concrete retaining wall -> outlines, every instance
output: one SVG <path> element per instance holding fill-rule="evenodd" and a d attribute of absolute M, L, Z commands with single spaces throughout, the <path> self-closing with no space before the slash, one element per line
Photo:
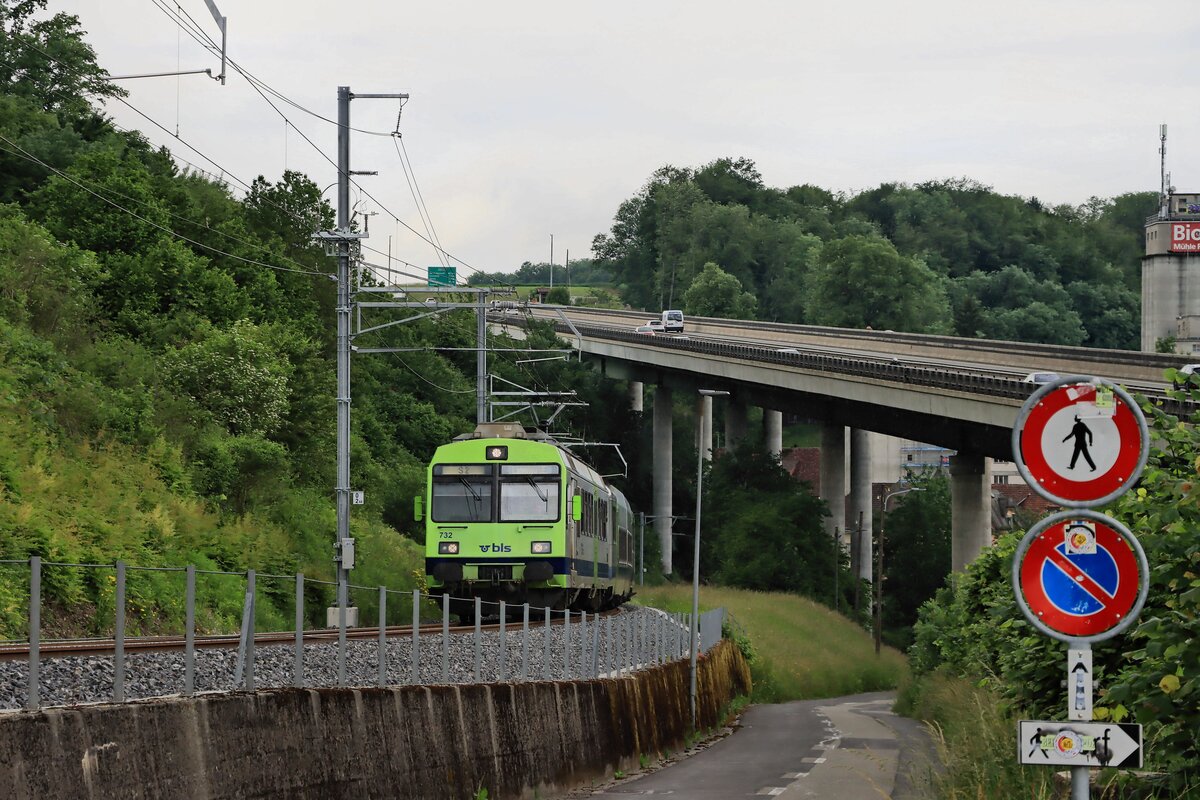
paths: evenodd
<path fill-rule="evenodd" d="M 687 661 L 644 670 L 629 678 L 588 681 L 351 689 L 279 690 L 1 714 L 0 726 L 0 795 L 18 799 L 83 798 L 403 798 L 407 800 L 471 798 L 483 787 L 491 798 L 528 798 L 564 790 L 638 766 L 638 756 L 679 748 L 689 728 Z M 698 681 L 700 727 L 714 727 L 727 701 L 750 690 L 749 669 L 738 651 L 726 640 L 701 658 Z"/>

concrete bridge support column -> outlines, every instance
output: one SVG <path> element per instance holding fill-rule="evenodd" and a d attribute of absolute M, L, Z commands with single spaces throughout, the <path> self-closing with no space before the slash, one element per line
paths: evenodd
<path fill-rule="evenodd" d="M 777 457 L 781 455 L 782 449 L 782 411 L 764 408 L 763 413 L 764 432 L 767 451 Z"/>
<path fill-rule="evenodd" d="M 991 543 L 991 459 L 974 453 L 960 452 L 950 458 L 952 506 L 952 571 L 960 572 Z"/>
<path fill-rule="evenodd" d="M 851 529 L 857 528 L 861 518 L 861 528 L 858 532 L 858 547 L 857 551 L 858 577 L 868 582 L 872 581 L 873 525 L 872 485 L 871 474 L 870 430 L 850 429 L 850 487 L 851 502 L 850 507 L 851 517 L 847 522 Z"/>
<path fill-rule="evenodd" d="M 631 410 L 636 413 L 641 413 L 644 411 L 643 402 L 643 383 L 639 381 L 629 381 L 629 390 Z"/>
<path fill-rule="evenodd" d="M 700 455 L 705 461 L 712 461 L 713 396 L 701 395 L 697 402 L 697 415 L 699 419 L 698 431 L 699 439 L 697 444 Z"/>
<path fill-rule="evenodd" d="M 845 511 L 846 481 L 845 461 L 846 455 L 846 430 L 844 426 L 833 424 L 824 424 L 821 433 L 820 458 L 820 496 L 827 504 L 831 513 L 825 523 L 827 532 L 832 535 L 846 536 L 847 531 Z"/>
<path fill-rule="evenodd" d="M 670 388 L 659 385 L 655 387 L 653 417 L 653 499 L 654 527 L 660 538 L 663 573 L 669 576 L 672 572 L 672 491 L 672 424 L 673 394 Z"/>
<path fill-rule="evenodd" d="M 748 433 L 748 426 L 747 407 L 745 403 L 735 398 L 732 398 L 726 407 L 725 418 L 726 448 L 730 450 L 736 449 L 745 439 Z"/>

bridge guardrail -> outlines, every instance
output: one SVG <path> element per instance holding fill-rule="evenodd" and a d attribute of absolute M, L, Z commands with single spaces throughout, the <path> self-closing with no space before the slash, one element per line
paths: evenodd
<path fill-rule="evenodd" d="M 803 352 L 791 353 L 779 351 L 783 348 L 672 337 L 649 337 L 631 332 L 604 327 L 576 325 L 577 330 L 587 338 L 611 340 L 719 356 L 732 357 L 750 361 L 780 364 L 814 371 L 856 376 L 902 384 L 988 395 L 1019 400 L 1025 400 L 1037 387 L 1017 379 L 895 362 L 884 357 L 842 356 Z M 1190 417 L 1197 405 L 1192 400 L 1181 400 L 1158 393 L 1146 393 L 1165 413 Z M 556 331 L 566 331 L 565 325 L 548 320 L 539 320 L 552 324 Z M 1131 354 L 1145 358 L 1151 354 Z"/>

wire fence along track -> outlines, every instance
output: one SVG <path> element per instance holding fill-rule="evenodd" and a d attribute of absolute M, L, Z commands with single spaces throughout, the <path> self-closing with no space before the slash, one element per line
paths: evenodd
<path fill-rule="evenodd" d="M 339 626 L 316 630 L 304 628 L 305 588 L 330 583 L 297 576 L 273 576 L 186 567 L 136 567 L 123 564 L 84 564 L 45 562 L 36 556 L 26 560 L 0 560 L 6 569 L 28 570 L 27 642 L 0 642 L 0 709 L 131 699 L 203 691 L 251 690 L 267 686 L 379 685 L 594 678 L 624 675 L 641 668 L 689 657 L 691 616 L 633 607 L 599 614 L 426 594 L 420 591 L 356 586 L 377 596 L 375 627 L 352 627 L 344 615 Z M 113 638 L 42 640 L 43 576 L 56 569 L 99 570 L 114 580 Z M 184 634 L 127 637 L 128 572 L 183 572 L 186 577 Z M 196 575 L 236 577 L 245 587 L 241 627 L 236 634 L 196 636 L 196 620 Z M 268 591 L 280 602 L 280 594 L 257 581 L 261 578 L 295 582 L 295 631 L 255 632 L 257 597 Z M 720 641 L 725 612 L 719 608 L 697 618 L 698 652 L 705 652 Z M 450 625 L 452 603 L 474 609 L 472 626 Z M 389 611 L 411 616 L 411 625 L 387 625 Z M 389 595 L 411 603 L 398 608 Z M 330 618 L 340 617 L 337 609 L 328 609 Z M 497 620 L 484 626 L 485 615 Z M 437 614 L 440 624 L 428 619 Z"/>

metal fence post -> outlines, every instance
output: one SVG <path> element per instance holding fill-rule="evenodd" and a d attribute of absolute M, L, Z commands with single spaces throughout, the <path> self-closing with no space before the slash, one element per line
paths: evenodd
<path fill-rule="evenodd" d="M 41 556 L 30 556 L 29 638 L 29 658 L 26 708 L 33 710 L 40 706 L 40 660 Z"/>
<path fill-rule="evenodd" d="M 195 566 L 190 564 L 186 566 L 185 577 L 185 659 L 184 696 L 191 696 L 194 692 L 195 666 L 195 644 L 194 640 L 195 628 Z"/>
<path fill-rule="evenodd" d="M 545 619 L 543 643 L 543 680 L 549 680 L 550 671 L 550 649 L 551 627 L 551 610 L 549 606 L 544 607 Z"/>
<path fill-rule="evenodd" d="M 605 640 L 604 655 L 604 674 L 607 675 L 611 672 L 612 652 L 612 617 L 606 617 L 604 627 Z"/>
<path fill-rule="evenodd" d="M 377 647 L 378 667 L 377 684 L 381 687 L 387 684 L 386 627 L 386 590 L 385 586 L 379 586 L 378 637 L 378 643 Z"/>
<path fill-rule="evenodd" d="M 506 676 L 506 605 L 504 600 L 501 600 L 499 606 L 500 620 L 499 624 L 498 647 L 498 678 L 499 682 L 505 682 Z"/>
<path fill-rule="evenodd" d="M 246 639 L 246 649 L 247 657 L 246 662 L 245 685 L 246 690 L 251 691 L 255 690 L 255 654 L 256 608 L 256 573 L 255 569 L 248 569 L 247 574 L 248 631 Z"/>
<path fill-rule="evenodd" d="M 528 681 L 529 632 L 530 607 L 528 602 L 523 603 L 522 628 L 522 648 L 521 671 L 521 681 Z"/>
<path fill-rule="evenodd" d="M 572 677 L 570 659 L 571 642 L 570 621 L 571 612 L 569 608 L 564 610 L 564 623 L 563 627 L 564 635 L 564 678 L 569 681 Z"/>
<path fill-rule="evenodd" d="M 601 620 L 599 613 L 593 617 L 592 634 L 591 672 L 593 680 L 599 677 L 599 635 Z"/>
<path fill-rule="evenodd" d="M 585 610 L 581 612 L 581 618 L 579 635 L 581 646 L 581 660 L 580 669 L 578 672 L 581 678 L 586 676 L 587 670 L 587 615 Z"/>
<path fill-rule="evenodd" d="M 442 612 L 443 610 L 442 623 L 442 675 L 443 683 L 449 683 L 449 593 L 443 593 Z"/>
<path fill-rule="evenodd" d="M 474 669 L 473 674 L 475 683 L 480 683 L 481 651 L 482 646 L 481 635 L 481 599 L 477 595 L 474 599 L 474 642 L 475 646 L 474 655 Z"/>
<path fill-rule="evenodd" d="M 114 675 L 113 696 L 114 702 L 121 702 L 125 701 L 124 682 L 125 665 L 124 656 L 125 616 L 125 600 L 126 578 L 125 565 L 123 561 L 116 561 L 115 627 L 114 644 Z"/>
<path fill-rule="evenodd" d="M 411 678 L 414 685 L 420 684 L 420 635 L 419 631 L 420 621 L 420 601 L 421 597 L 419 589 L 413 589 L 411 661 Z"/>
<path fill-rule="evenodd" d="M 297 573 L 295 580 L 295 629 L 293 685 L 297 687 L 304 687 L 306 680 L 304 661 L 304 645 L 303 641 L 304 623 L 304 573 Z"/>

